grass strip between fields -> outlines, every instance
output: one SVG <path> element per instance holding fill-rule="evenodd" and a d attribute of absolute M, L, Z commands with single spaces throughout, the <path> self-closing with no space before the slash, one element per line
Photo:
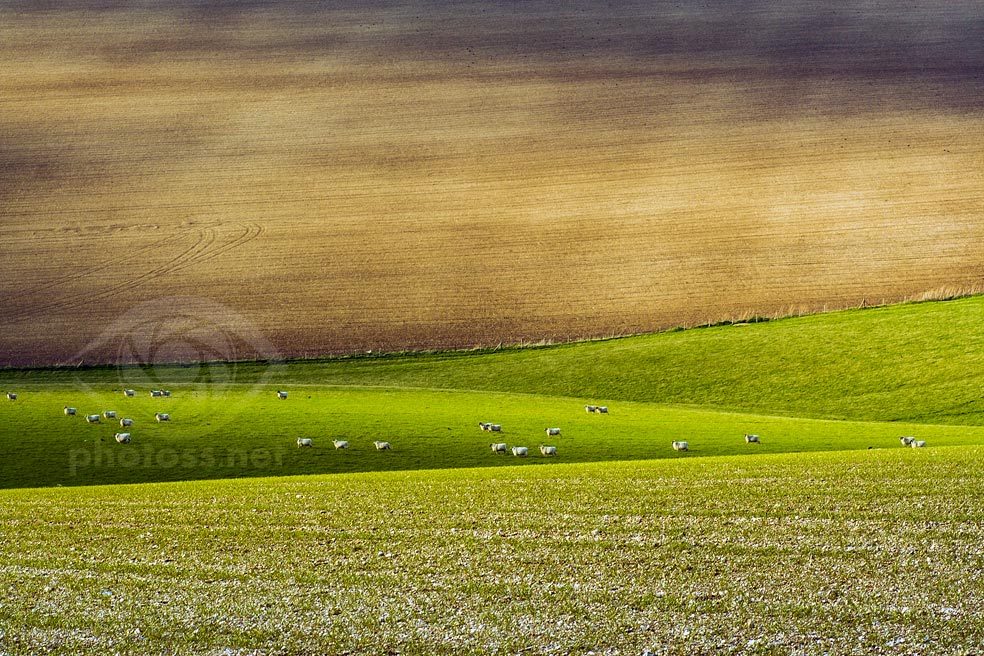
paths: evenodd
<path fill-rule="evenodd" d="M 163 385 L 184 385 L 204 391 L 238 386 L 286 388 L 305 385 L 354 385 L 510 392 L 574 398 L 690 405 L 759 414 L 838 419 L 972 425 L 984 425 L 984 398 L 980 393 L 980 378 L 984 365 L 984 295 L 941 302 L 912 303 L 792 318 L 739 326 L 728 325 L 601 341 L 522 349 L 393 355 L 285 362 L 207 363 L 43 370 L 0 370 L 0 384 L 8 389 L 43 389 L 66 386 L 81 390 L 132 387 L 144 390 Z"/>
<path fill-rule="evenodd" d="M 901 449 L 899 436 L 912 435 L 934 448 L 984 443 L 984 427 L 888 422 L 856 422 L 793 418 L 717 411 L 694 407 L 589 399 L 593 403 L 608 403 L 609 414 L 585 413 L 585 400 L 526 394 L 335 386 L 295 387 L 285 402 L 277 399 L 274 388 L 235 387 L 201 390 L 182 384 L 167 398 L 153 398 L 146 394 L 128 399 L 114 389 L 92 388 L 83 393 L 66 387 L 24 392 L 17 401 L 0 405 L 4 457 L 0 462 L 0 487 L 40 487 L 369 471 L 548 465 L 555 463 L 592 462 L 840 450 Z M 89 425 L 82 416 L 110 410 L 133 420 L 130 444 L 117 444 L 113 436 L 122 429 L 115 419 Z M 529 448 L 527 458 L 492 453 L 491 442 Z M 537 448 L 544 444 L 558 447 L 556 457 L 543 457 Z M 481 431 L 479 421 L 501 424 L 502 432 Z M 160 424 L 153 419 L 156 412 L 168 412 L 172 421 Z M 373 445 L 378 440 L 391 442 L 392 450 L 380 452 Z M 78 406 L 78 417 L 64 416 L 64 405 Z M 674 451 L 673 441 L 688 441 L 688 452 Z M 744 434 L 760 434 L 760 444 L 747 444 Z M 297 438 L 311 438 L 313 447 L 298 448 Z M 561 427 L 561 436 L 547 436 L 545 428 Z M 347 449 L 334 449 L 333 440 L 347 440 Z"/>

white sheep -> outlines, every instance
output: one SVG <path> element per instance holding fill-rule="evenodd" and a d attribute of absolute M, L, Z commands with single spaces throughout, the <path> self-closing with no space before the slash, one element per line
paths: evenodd
<path fill-rule="evenodd" d="M 512 449 L 512 453 L 514 456 L 523 457 L 527 456 L 528 452 L 527 447 L 515 446 Z"/>
<path fill-rule="evenodd" d="M 608 414 L 608 407 L 606 406 L 598 406 L 596 409 L 596 413 L 603 414 Z"/>
<path fill-rule="evenodd" d="M 557 450 L 557 446 L 547 446 L 541 445 L 539 448 L 542 455 L 545 456 L 556 456 Z"/>
<path fill-rule="evenodd" d="M 548 436 L 557 436 L 561 435 L 561 429 L 559 428 L 546 428 L 545 431 Z"/>
<path fill-rule="evenodd" d="M 17 398 L 17 393 L 8 392 L 7 391 L 6 396 L 8 400 L 16 400 Z"/>
<path fill-rule="evenodd" d="M 925 447 L 926 445 L 926 441 L 922 440 L 913 440 L 911 443 L 911 447 L 914 448 L 918 448 Z"/>
<path fill-rule="evenodd" d="M 298 437 L 296 441 L 298 448 L 303 447 L 313 447 L 313 442 L 311 438 L 302 438 Z"/>
<path fill-rule="evenodd" d="M 493 453 L 507 453 L 508 448 L 506 443 L 491 443 L 490 446 Z"/>
<path fill-rule="evenodd" d="M 380 451 L 387 450 L 391 450 L 391 446 L 390 442 L 386 441 L 375 441 L 374 444 L 375 448 Z"/>
<path fill-rule="evenodd" d="M 170 416 L 166 413 L 155 413 L 155 417 L 158 422 L 166 422 L 170 421 Z"/>
<path fill-rule="evenodd" d="M 150 393 L 152 397 L 160 397 L 164 396 L 164 394 L 162 390 L 151 390 L 151 392 Z"/>
<path fill-rule="evenodd" d="M 760 443 L 759 435 L 755 434 L 745 434 L 744 437 L 746 443 Z"/>
<path fill-rule="evenodd" d="M 584 410 L 588 413 L 592 413 L 596 412 L 597 408 L 597 406 L 591 405 L 586 405 Z"/>
<path fill-rule="evenodd" d="M 900 441 L 903 446 L 911 446 L 915 439 L 914 437 L 910 436 L 900 436 Z"/>
<path fill-rule="evenodd" d="M 135 421 L 131 418 L 121 418 L 120 421 L 120 426 L 123 427 L 129 427 L 133 426 L 134 422 Z"/>
<path fill-rule="evenodd" d="M 674 450 L 681 451 L 689 451 L 689 443 L 686 441 L 673 441 L 672 444 Z"/>
<path fill-rule="evenodd" d="M 502 432 L 502 425 L 485 422 L 479 422 L 479 426 L 483 431 L 494 432 Z"/>
<path fill-rule="evenodd" d="M 65 406 L 64 409 L 64 414 L 68 416 L 75 416 L 77 413 L 77 409 L 73 407 L 69 407 Z"/>
<path fill-rule="evenodd" d="M 96 414 L 94 415 L 87 415 L 85 418 L 88 423 L 99 423 L 100 421 L 100 415 Z"/>
<path fill-rule="evenodd" d="M 333 440 L 333 444 L 335 449 L 345 449 L 349 447 L 349 442 L 344 440 Z"/>
<path fill-rule="evenodd" d="M 130 443 L 131 439 L 131 434 L 127 432 L 123 433 L 115 433 L 115 438 L 118 443 L 122 444 L 126 444 Z"/>
<path fill-rule="evenodd" d="M 282 400 L 286 400 L 288 396 L 288 392 L 284 391 L 279 391 L 278 389 L 277 393 L 277 397 Z"/>
<path fill-rule="evenodd" d="M 135 390 L 131 389 L 124 389 L 123 392 L 126 397 L 131 397 L 135 396 Z"/>
<path fill-rule="evenodd" d="M 107 419 L 113 419 L 117 418 L 117 412 L 115 411 L 104 411 L 103 413 L 103 417 Z"/>

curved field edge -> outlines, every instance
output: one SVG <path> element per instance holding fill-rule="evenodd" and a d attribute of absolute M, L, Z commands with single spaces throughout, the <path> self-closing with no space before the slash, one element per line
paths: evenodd
<path fill-rule="evenodd" d="M 276 363 L 208 363 L 171 366 L 158 365 L 82 369 L 0 370 L 0 384 L 8 388 L 41 388 L 54 385 L 140 387 L 168 384 L 212 389 L 232 385 L 354 385 L 500 391 L 577 398 L 682 404 L 757 413 L 820 418 L 953 424 L 984 424 L 984 399 L 980 394 L 980 374 L 984 364 L 984 296 L 938 302 L 913 303 L 739 325 L 729 325 L 601 341 L 536 348 L 382 356 Z"/>
<path fill-rule="evenodd" d="M 125 397 L 116 390 L 91 388 L 85 391 L 64 387 L 23 393 L 16 402 L 0 403 L 0 440 L 5 456 L 0 462 L 0 488 L 65 486 L 369 471 L 493 467 L 521 464 L 533 467 L 562 463 L 868 449 L 901 449 L 900 435 L 914 435 L 934 448 L 984 443 L 984 427 L 816 420 L 704 410 L 700 408 L 589 399 L 609 406 L 609 415 L 586 414 L 584 399 L 492 392 L 316 386 L 294 388 L 285 402 L 277 399 L 274 388 L 236 386 L 221 390 L 175 386 L 171 398 Z M 110 410 L 134 420 L 129 445 L 116 444 L 114 434 L 122 429 L 114 419 L 88 425 L 82 416 Z M 526 459 L 491 452 L 491 441 L 530 449 Z M 482 432 L 478 422 L 500 423 L 502 433 Z M 543 457 L 537 448 L 544 444 L 558 447 L 556 457 Z M 690 450 L 682 453 L 672 449 L 672 441 L 688 441 Z M 67 405 L 78 407 L 78 417 L 66 417 L 61 409 Z M 169 412 L 171 422 L 156 423 L 155 412 Z M 374 441 L 390 441 L 392 450 L 376 451 Z M 746 444 L 745 433 L 760 434 L 760 444 Z M 312 448 L 298 448 L 297 438 L 311 438 Z M 545 428 L 561 427 L 561 436 L 546 436 Z M 347 449 L 335 450 L 333 440 L 347 440 Z"/>
<path fill-rule="evenodd" d="M 8 592 L 0 602 L 0 650 L 12 656 L 33 653 L 355 653 L 458 654 L 553 653 L 672 654 L 975 653 L 984 635 L 984 533 L 979 478 L 980 446 L 939 449 L 767 455 L 747 457 L 344 475 L 0 492 L 0 518 L 6 530 L 0 549 L 0 584 Z"/>
<path fill-rule="evenodd" d="M 124 317 L 142 337 L 156 338 L 184 308 L 166 299 L 189 294 L 221 299 L 266 334 L 282 353 L 360 352 L 368 349 L 465 345 L 618 333 L 743 314 L 898 298 L 942 285 L 981 283 L 984 127 L 981 98 L 980 8 L 974 0 L 946 4 L 946 12 L 919 2 L 889 11 L 877 3 L 727 6 L 679 8 L 671 3 L 415 2 L 411 12 L 404 3 L 175 0 L 165 3 L 37 3 L 13 0 L 0 4 L 0 127 L 0 244 L 0 362 L 73 362 L 128 357 L 98 337 Z M 198 355 L 195 345 L 164 339 L 163 348 L 138 349 L 136 356 Z"/>

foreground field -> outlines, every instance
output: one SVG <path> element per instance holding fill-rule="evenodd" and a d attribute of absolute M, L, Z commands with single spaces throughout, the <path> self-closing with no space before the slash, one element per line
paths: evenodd
<path fill-rule="evenodd" d="M 945 449 L 785 455 L 692 460 L 382 474 L 0 492 L 0 587 L 8 591 L 0 602 L 0 652 L 14 656 L 40 653 L 243 654 L 363 653 L 710 654 L 970 654 L 984 650 L 984 560 L 978 446 Z"/>
<path fill-rule="evenodd" d="M 75 0 L 54 4 L 7 2 L 0 9 L 0 366 L 107 361 L 222 359 L 505 344 L 642 332 L 756 314 L 768 315 L 896 300 L 945 286 L 968 289 L 984 280 L 982 53 L 978 5 L 967 0 L 932 6 L 850 2 L 710 3 L 682 8 L 672 3 L 359 2 L 181 1 L 138 5 Z M 176 320 L 234 334 L 240 342 L 153 341 Z M 201 299 L 223 303 L 202 312 Z"/>

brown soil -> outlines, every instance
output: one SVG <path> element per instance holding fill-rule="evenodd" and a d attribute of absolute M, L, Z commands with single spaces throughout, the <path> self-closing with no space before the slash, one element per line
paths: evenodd
<path fill-rule="evenodd" d="M 746 317 L 897 300 L 943 286 L 967 287 L 984 282 L 984 30 L 974 2 L 918 8 L 866 3 L 834 10 L 819 2 L 781 3 L 712 3 L 691 11 L 647 2 L 600 8 L 594 3 L 495 3 L 390 5 L 262 2 L 168 3 L 168 10 L 133 10 L 104 3 L 38 10 L 35 3 L 7 3 L 0 16 L 0 365 L 443 348 L 601 336 Z"/>

